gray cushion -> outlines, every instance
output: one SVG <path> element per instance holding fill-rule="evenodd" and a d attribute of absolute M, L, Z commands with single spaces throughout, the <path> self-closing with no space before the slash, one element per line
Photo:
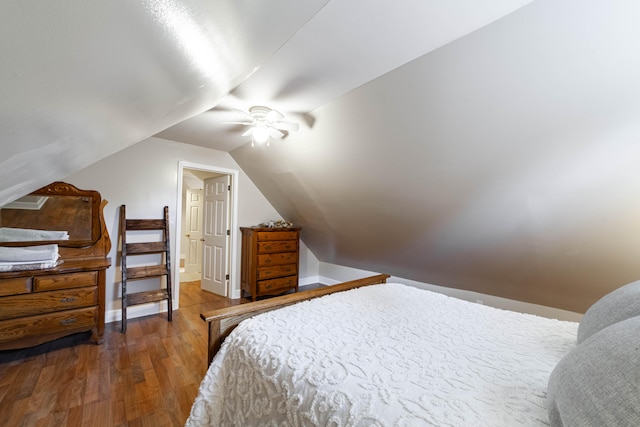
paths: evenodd
<path fill-rule="evenodd" d="M 640 315 L 640 280 L 623 286 L 611 292 L 603 297 L 591 306 L 584 315 L 580 322 L 577 335 L 577 340 L 578 344 L 582 342 L 592 335 L 608 326 L 623 320 Z"/>
<path fill-rule="evenodd" d="M 635 317 L 614 324 L 593 335 L 566 355 L 553 370 L 548 383 L 548 394 L 549 420 L 552 426 L 582 427 L 629 426 L 640 426 L 640 317 Z"/>

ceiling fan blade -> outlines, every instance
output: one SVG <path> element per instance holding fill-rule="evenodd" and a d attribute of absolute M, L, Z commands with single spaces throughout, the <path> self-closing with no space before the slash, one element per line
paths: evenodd
<path fill-rule="evenodd" d="M 298 131 L 299 129 L 299 125 L 298 123 L 286 122 L 278 122 L 274 123 L 273 127 L 280 130 L 293 131 Z"/>
<path fill-rule="evenodd" d="M 255 128 L 253 127 L 252 127 L 248 129 L 241 135 L 244 136 L 251 136 L 253 133 Z"/>
<path fill-rule="evenodd" d="M 271 110 L 266 114 L 265 119 L 266 120 L 270 122 L 275 122 L 283 119 L 284 115 L 281 113 L 275 110 Z"/>
<path fill-rule="evenodd" d="M 254 122 L 250 122 L 232 121 L 223 121 L 222 124 L 233 124 L 248 125 L 252 125 L 253 123 Z"/>
<path fill-rule="evenodd" d="M 284 135 L 284 133 L 279 131 L 279 130 L 270 127 L 269 130 L 269 136 L 273 138 L 281 139 Z"/>
<path fill-rule="evenodd" d="M 239 109 L 234 108 L 231 110 L 233 110 L 241 114 L 247 119 L 253 121 L 254 119 L 254 118 L 250 113 Z"/>

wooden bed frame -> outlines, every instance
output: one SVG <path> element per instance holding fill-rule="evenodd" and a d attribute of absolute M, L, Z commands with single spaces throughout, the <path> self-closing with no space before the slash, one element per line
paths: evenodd
<path fill-rule="evenodd" d="M 304 301 L 338 292 L 365 286 L 385 283 L 390 276 L 386 274 L 382 274 L 315 289 L 295 293 L 225 308 L 203 313 L 199 316 L 208 324 L 208 364 L 210 364 L 225 338 L 241 321 L 259 314 Z"/>

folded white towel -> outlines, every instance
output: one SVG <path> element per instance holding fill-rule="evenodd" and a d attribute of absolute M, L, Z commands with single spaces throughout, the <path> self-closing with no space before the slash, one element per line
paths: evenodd
<path fill-rule="evenodd" d="M 45 269 L 52 268 L 62 263 L 62 259 L 57 261 L 51 261 L 36 263 L 22 263 L 14 264 L 4 263 L 0 263 L 0 272 L 6 272 L 19 271 L 32 270 Z"/>
<path fill-rule="evenodd" d="M 20 247 L 4 247 L 0 246 L 0 265 L 14 265 L 31 263 L 52 262 L 57 262 L 59 257 L 57 244 L 52 244 L 48 245 L 44 245 Z"/>
<path fill-rule="evenodd" d="M 69 236 L 67 231 L 44 230 L 4 227 L 0 227 L 0 242 L 11 242 L 34 241 L 45 241 L 68 240 Z"/>

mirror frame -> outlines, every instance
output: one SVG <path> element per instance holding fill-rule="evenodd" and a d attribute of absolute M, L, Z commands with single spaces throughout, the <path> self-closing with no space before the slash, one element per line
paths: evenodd
<path fill-rule="evenodd" d="M 99 192 L 91 190 L 82 190 L 68 183 L 58 181 L 54 182 L 29 194 L 32 195 L 61 196 L 77 196 L 91 198 L 91 236 L 90 240 L 70 240 L 48 241 L 32 241 L 10 242 L 0 242 L 0 246 L 29 246 L 49 244 L 57 244 L 61 247 L 65 247 L 80 248 L 94 245 L 101 239 L 101 224 L 100 220 L 101 204 L 101 196 Z"/>

